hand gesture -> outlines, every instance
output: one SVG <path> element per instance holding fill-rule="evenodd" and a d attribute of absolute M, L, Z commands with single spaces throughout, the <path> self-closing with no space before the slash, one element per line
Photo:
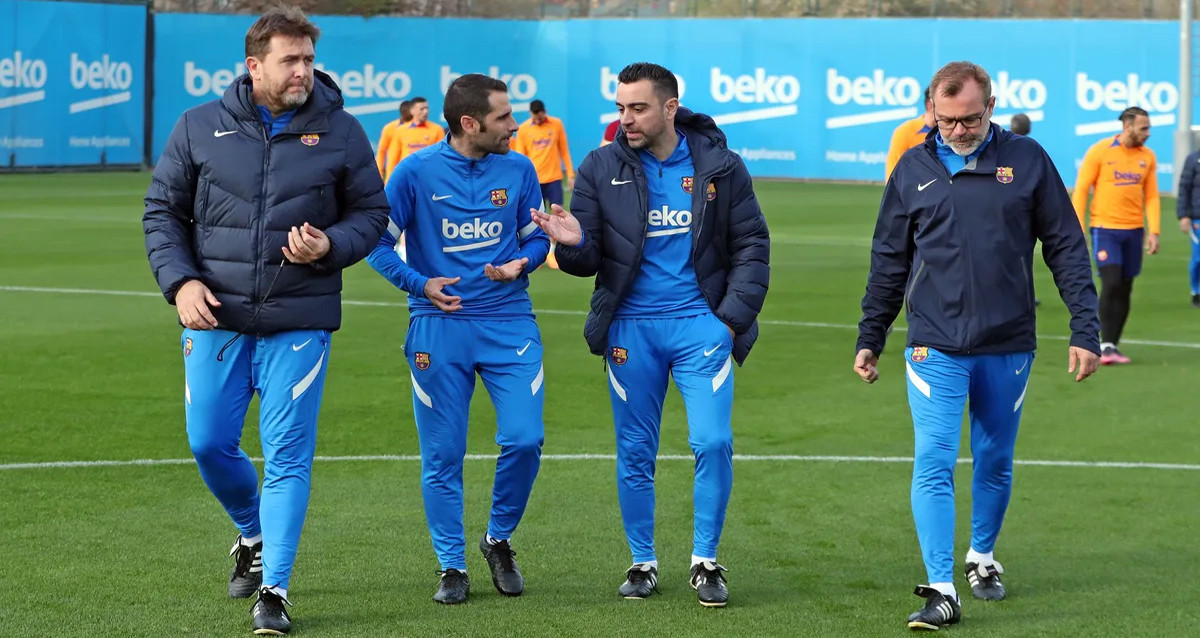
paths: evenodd
<path fill-rule="evenodd" d="M 491 281 L 500 282 L 511 282 L 515 280 L 521 275 L 525 267 L 529 262 L 529 258 L 522 258 L 510 261 L 497 268 L 490 264 L 485 265 L 485 274 Z"/>
<path fill-rule="evenodd" d="M 572 216 L 569 211 L 554 203 L 551 207 L 551 213 L 545 213 L 536 209 L 531 209 L 532 219 L 551 239 L 560 244 L 572 247 L 578 246 L 583 238 L 581 227 L 577 219 Z"/>
<path fill-rule="evenodd" d="M 288 261 L 298 264 L 305 264 L 314 262 L 324 257 L 330 251 L 330 243 L 328 238 L 321 230 L 317 229 L 306 222 L 299 228 L 293 226 L 288 236 L 288 246 L 283 247 L 283 252 Z"/>
<path fill-rule="evenodd" d="M 1148 254 L 1153 255 L 1157 253 L 1159 249 L 1159 233 L 1152 233 L 1147 236 L 1146 247 Z"/>
<path fill-rule="evenodd" d="M 176 293 L 175 300 L 179 318 L 185 327 L 196 330 L 210 330 L 217 327 L 218 323 L 209 307 L 218 307 L 222 305 L 208 288 L 199 280 L 190 280 L 183 284 Z"/>
<path fill-rule="evenodd" d="M 1069 348 L 1068 369 L 1068 373 L 1076 373 L 1077 368 L 1076 382 L 1080 382 L 1087 378 L 1097 371 L 1099 364 L 1099 356 L 1083 348 L 1072 346 Z"/>
<path fill-rule="evenodd" d="M 878 357 L 869 349 L 862 349 L 857 353 L 854 364 L 854 370 L 867 384 L 873 384 L 879 377 L 877 369 Z"/>
<path fill-rule="evenodd" d="M 449 278 L 443 277 L 433 277 L 428 280 L 424 288 L 424 295 L 440 310 L 447 313 L 453 312 L 461 309 L 461 297 L 446 294 L 443 290 L 445 286 L 456 284 L 460 281 L 460 277 Z"/>

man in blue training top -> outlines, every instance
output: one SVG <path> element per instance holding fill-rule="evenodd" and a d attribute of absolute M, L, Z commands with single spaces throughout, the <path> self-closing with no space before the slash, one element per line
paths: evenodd
<path fill-rule="evenodd" d="M 1200 308 L 1200 169 L 1200 150 L 1188 155 L 1183 166 L 1178 186 L 1177 211 L 1181 231 L 1189 236 L 1192 249 L 1189 270 L 1191 301 L 1193 307 Z"/>
<path fill-rule="evenodd" d="M 937 134 L 903 154 L 884 191 L 875 232 L 854 368 L 865 382 L 874 383 L 887 331 L 907 299 L 908 345 L 904 356 L 915 439 L 915 457 L 911 490 L 912 511 L 929 582 L 914 591 L 926 601 L 923 608 L 907 617 L 910 630 L 933 630 L 960 621 L 961 607 L 953 582 L 955 514 L 954 476 L 965 404 L 969 404 L 973 469 L 972 535 L 964 572 L 975 598 L 1000 601 L 1006 594 L 993 550 L 1010 500 L 1015 442 L 1037 343 L 1031 267 L 1035 242 L 1041 240 L 1043 257 L 1071 314 L 1068 368 L 1080 382 L 1098 369 L 1100 351 L 1097 295 L 1092 279 L 1086 242 L 1063 182 L 1048 155 L 1034 139 L 1016 135 L 990 122 L 995 100 L 987 71 L 969 62 L 952 62 L 936 72 L 930 84 Z"/>
<path fill-rule="evenodd" d="M 543 434 L 543 351 L 528 292 L 528 274 L 545 262 L 550 239 L 529 218 L 529 209 L 541 207 L 541 188 L 531 160 L 508 149 L 516 129 L 505 83 L 481 74 L 467 74 L 451 83 L 444 100 L 444 115 L 451 132 L 449 139 L 419 151 L 400 164 L 385 188 L 391 208 L 390 224 L 368 260 L 372 267 L 409 296 L 410 324 L 404 348 L 409 363 L 422 463 L 422 493 L 433 546 L 441 565 L 439 586 L 433 600 L 450 605 L 466 601 L 470 587 L 466 572 L 462 473 L 467 441 L 468 411 L 478 372 L 496 408 L 498 456 L 490 523 L 479 544 L 497 589 L 506 596 L 520 596 L 525 585 L 509 542 L 523 514 L 539 468 Z M 406 264 L 394 250 L 400 233 L 410 234 Z"/>
<path fill-rule="evenodd" d="M 597 278 L 584 335 L 593 353 L 606 356 L 617 441 L 618 497 L 633 562 L 618 593 L 627 598 L 647 598 L 657 585 L 658 563 L 654 545 L 654 477 L 664 399 L 670 374 L 682 395 L 688 415 L 689 443 L 696 459 L 694 491 L 694 539 L 690 578 L 702 606 L 723 607 L 729 599 L 722 566 L 715 560 L 732 486 L 732 446 L 733 362 L 743 363 L 758 335 L 757 321 L 769 284 L 769 233 L 746 168 L 711 118 L 679 107 L 677 79 L 669 70 L 655 64 L 635 63 L 619 73 L 616 101 L 622 128 L 614 143 L 590 152 L 578 171 L 570 212 L 553 205 L 551 214 L 535 213 L 535 220 L 556 242 L 560 270 L 576 276 Z"/>
<path fill-rule="evenodd" d="M 375 245 L 387 222 L 387 204 L 368 138 L 356 119 L 344 111 L 340 92 L 330 77 L 312 67 L 318 30 L 297 8 L 268 10 L 246 33 L 246 74 L 234 80 L 221 99 L 190 109 L 179 119 L 158 162 L 145 200 L 144 231 L 150 265 L 167 301 L 177 306 L 186 376 L 184 389 L 188 440 L 203 479 L 241 531 L 231 553 L 236 561 L 228 586 L 229 597 L 259 596 L 252 610 L 255 633 L 278 635 L 290 631 L 287 590 L 308 503 L 318 415 L 333 332 L 341 326 L 341 271 L 365 257 Z M 256 468 L 239 446 L 247 408 L 255 391 L 260 395 L 260 431 L 265 467 L 260 498 Z"/>

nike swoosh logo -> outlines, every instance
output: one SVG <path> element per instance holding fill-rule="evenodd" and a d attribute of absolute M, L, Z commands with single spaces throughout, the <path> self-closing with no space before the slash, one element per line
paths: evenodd
<path fill-rule="evenodd" d="M 918 185 L 917 189 L 919 192 L 924 190 L 933 183 L 939 180 L 935 179 L 937 178 L 928 182 L 927 183 Z"/>
<path fill-rule="evenodd" d="M 435 194 L 433 195 L 432 196 L 432 200 L 435 201 L 440 201 L 453 197 L 453 195 L 449 195 L 439 196 Z"/>
<path fill-rule="evenodd" d="M 293 344 L 292 347 L 293 351 L 297 351 L 297 352 L 307 346 L 311 342 L 311 338 L 300 345 Z"/>
<path fill-rule="evenodd" d="M 705 350 L 704 352 L 704 356 L 707 357 L 711 356 L 715 352 L 720 349 L 720 346 L 716 346 L 710 350 Z"/>
<path fill-rule="evenodd" d="M 520 349 L 516 351 L 518 355 L 518 356 L 522 356 L 526 352 L 529 347 L 531 343 L 531 341 L 530 341 L 525 344 L 525 346 Z"/>
<path fill-rule="evenodd" d="M 214 137 L 218 138 L 229 135 L 237 133 L 237 130 L 223 131 L 214 130 Z"/>
<path fill-rule="evenodd" d="M 612 178 L 611 182 L 610 183 L 615 186 L 627 184 L 632 182 L 632 180 L 628 180 L 620 181 L 616 180 L 616 178 Z"/>
<path fill-rule="evenodd" d="M 1018 377 L 1025 370 L 1028 364 L 1027 360 L 1015 373 Z"/>

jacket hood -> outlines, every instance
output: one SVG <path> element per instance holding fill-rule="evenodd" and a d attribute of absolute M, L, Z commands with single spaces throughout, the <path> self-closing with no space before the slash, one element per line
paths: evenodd
<path fill-rule="evenodd" d="M 332 112 L 342 109 L 344 105 L 341 91 L 331 77 L 322 71 L 314 69 L 313 89 L 306 103 L 299 107 L 293 120 L 293 124 L 288 127 L 312 128 L 312 123 L 324 121 Z M 252 96 L 253 83 L 248 73 L 237 77 L 225 91 L 222 98 L 223 105 L 239 119 L 259 121 L 259 114 Z"/>

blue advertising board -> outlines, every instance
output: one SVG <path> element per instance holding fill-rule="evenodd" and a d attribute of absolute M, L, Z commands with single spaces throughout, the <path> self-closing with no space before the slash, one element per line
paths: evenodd
<path fill-rule="evenodd" d="M 145 46 L 146 12 L 145 6 L 0 0 L 0 167 L 71 166 L 101 164 L 139 164 L 143 160 L 145 120 Z"/>

